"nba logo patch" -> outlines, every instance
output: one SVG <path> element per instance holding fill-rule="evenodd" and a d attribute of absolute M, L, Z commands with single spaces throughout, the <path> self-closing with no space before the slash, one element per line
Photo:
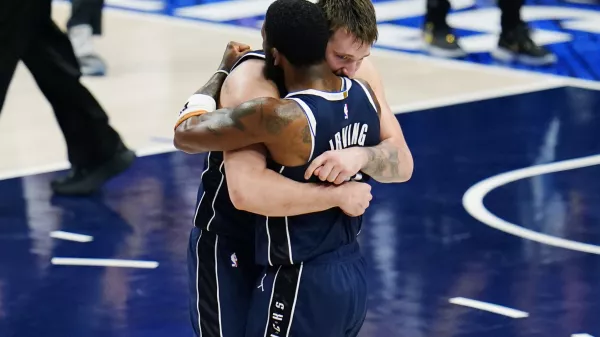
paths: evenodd
<path fill-rule="evenodd" d="M 231 264 L 232 262 L 231 266 L 237 268 L 238 266 L 238 260 L 236 254 L 237 253 L 233 253 L 230 258 L 231 260 Z"/>
<path fill-rule="evenodd" d="M 344 111 L 345 119 L 348 119 L 348 108 L 346 103 L 344 106 Z"/>

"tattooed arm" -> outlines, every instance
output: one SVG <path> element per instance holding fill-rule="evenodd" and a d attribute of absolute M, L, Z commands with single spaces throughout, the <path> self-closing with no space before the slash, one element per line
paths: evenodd
<path fill-rule="evenodd" d="M 412 174 L 413 166 L 412 157 L 408 149 L 397 120 L 388 105 L 381 106 L 375 92 L 367 82 L 357 79 L 366 87 L 374 101 L 380 119 L 381 141 L 377 146 L 369 147 L 354 147 L 341 150 L 329 150 L 313 160 L 305 172 L 305 178 L 309 179 L 312 174 L 317 176 L 323 181 L 328 181 L 337 184 L 342 183 L 360 171 L 367 174 L 377 181 L 385 183 L 408 181 Z"/>
<path fill-rule="evenodd" d="M 234 108 L 224 108 L 209 112 L 202 112 L 185 120 L 176 127 L 175 144 L 178 149 L 188 153 L 198 153 L 212 151 L 229 151 L 255 144 L 264 144 L 273 158 L 279 163 L 285 166 L 303 165 L 308 159 L 312 147 L 308 121 L 303 111 L 295 101 L 270 98 L 255 99 L 241 104 Z"/>
<path fill-rule="evenodd" d="M 380 111 L 380 120 L 381 138 L 382 142 L 377 146 L 366 149 L 367 162 L 362 171 L 372 176 L 376 181 L 384 182 L 403 182 L 409 180 L 412 175 L 414 165 L 412 155 L 405 139 L 399 123 L 395 115 L 392 111 L 386 99 L 382 81 L 380 76 L 370 59 L 366 58 L 363 62 L 361 67 L 357 73 L 357 76 L 362 78 L 368 82 L 367 88 L 371 88 L 371 93 Z"/>
<path fill-rule="evenodd" d="M 228 151 L 254 144 L 270 141 L 281 129 L 269 129 L 270 123 L 265 122 L 278 118 L 276 113 L 280 100 L 272 98 L 259 98 L 244 103 L 234 108 L 224 108 L 209 112 L 202 112 L 185 120 L 176 127 L 175 138 L 175 147 L 187 153 L 199 153 L 211 151 Z"/>
<path fill-rule="evenodd" d="M 373 98 L 380 116 L 381 143 L 376 146 L 360 148 L 363 151 L 364 161 L 361 171 L 367 174 L 377 181 L 386 183 L 391 182 L 403 182 L 409 180 L 412 174 L 413 166 L 412 157 L 408 151 L 410 160 L 401 152 L 405 149 L 397 137 L 401 137 L 401 140 L 408 150 L 397 120 L 386 102 L 383 107 L 380 103 L 378 97 L 370 85 L 363 82 Z"/>

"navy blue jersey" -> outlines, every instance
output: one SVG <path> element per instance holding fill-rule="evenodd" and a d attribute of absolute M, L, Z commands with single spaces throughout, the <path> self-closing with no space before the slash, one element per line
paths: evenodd
<path fill-rule="evenodd" d="M 254 244 L 254 225 L 256 221 L 254 214 L 238 210 L 234 207 L 229 196 L 222 152 L 214 151 L 208 153 L 201 177 L 201 184 L 199 188 L 194 219 L 194 223 L 196 227 L 213 232 L 220 235 L 225 235 L 231 238 Z M 263 51 L 253 51 L 243 55 L 232 68 L 232 70 L 244 61 L 251 59 L 265 59 Z M 278 84 L 279 88 L 283 84 Z"/>
<path fill-rule="evenodd" d="M 305 182 L 304 173 L 311 160 L 329 150 L 337 150 L 357 146 L 374 146 L 380 143 L 380 119 L 373 98 L 366 87 L 358 81 L 344 78 L 341 92 L 325 92 L 314 90 L 306 90 L 288 94 L 286 98 L 297 102 L 305 112 L 311 128 L 313 144 L 311 158 L 307 164 L 295 167 L 284 167 L 269 159 L 268 167 L 286 177 L 299 182 Z M 297 216 L 281 217 L 273 217 L 257 216 L 256 251 L 257 263 L 263 265 L 286 265 L 304 262 L 354 242 L 360 230 L 363 217 L 350 217 L 339 208 L 333 208 L 325 211 Z M 314 175 L 309 182 L 321 182 Z"/>

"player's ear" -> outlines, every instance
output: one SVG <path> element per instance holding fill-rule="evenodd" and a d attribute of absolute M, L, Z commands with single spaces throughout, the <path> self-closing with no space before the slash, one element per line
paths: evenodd
<path fill-rule="evenodd" d="M 280 54 L 276 48 L 271 48 L 271 52 L 274 60 L 274 65 L 276 66 L 280 66 L 281 64 L 281 59 L 282 55 Z"/>

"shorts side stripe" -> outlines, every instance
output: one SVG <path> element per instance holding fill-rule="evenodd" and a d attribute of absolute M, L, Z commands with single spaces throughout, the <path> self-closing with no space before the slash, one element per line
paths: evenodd
<path fill-rule="evenodd" d="M 290 332 L 295 308 L 303 265 L 299 265 L 281 266 L 273 282 L 273 286 L 272 295 L 269 307 L 269 315 L 267 319 L 267 324 L 265 333 L 265 337 L 288 337 Z"/>

